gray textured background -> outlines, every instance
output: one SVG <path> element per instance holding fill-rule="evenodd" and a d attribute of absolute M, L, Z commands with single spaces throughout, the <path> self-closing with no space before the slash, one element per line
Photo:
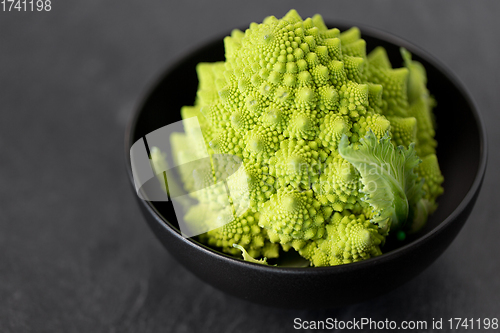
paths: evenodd
<path fill-rule="evenodd" d="M 499 61 L 500 2 L 496 1 L 300 1 L 210 1 L 54 0 L 50 13 L 0 13 L 0 332 L 291 332 L 295 316 L 307 320 L 335 317 L 346 320 L 363 317 L 379 320 L 427 320 L 456 317 L 500 317 L 500 268 L 498 252 L 499 230 L 498 210 L 500 124 Z M 463 80 L 478 104 L 488 128 L 491 149 L 487 176 L 475 209 L 456 241 L 429 269 L 406 285 L 386 295 L 364 303 L 332 311 L 295 311 L 266 308 L 227 296 L 194 277 L 182 267 L 161 247 L 145 224 L 130 190 L 124 167 L 123 136 L 128 117 L 147 86 L 177 57 L 201 43 L 241 25 L 260 20 L 271 14 L 281 17 L 289 8 L 296 8 L 303 17 L 321 12 L 326 20 L 350 20 L 390 31 L 417 44 L 444 62 Z"/>

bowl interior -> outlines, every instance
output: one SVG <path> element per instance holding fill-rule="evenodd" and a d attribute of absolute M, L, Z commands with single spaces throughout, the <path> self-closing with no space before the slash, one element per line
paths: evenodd
<path fill-rule="evenodd" d="M 367 43 L 367 52 L 378 46 L 385 46 L 393 67 L 400 67 L 403 63 L 398 47 L 403 46 L 413 53 L 413 58 L 421 62 L 426 69 L 428 77 L 428 89 L 438 102 L 435 111 L 438 145 L 437 154 L 442 172 L 445 179 L 444 185 L 445 193 L 439 199 L 439 207 L 429 220 L 425 228 L 417 234 L 407 238 L 404 243 L 389 239 L 383 250 L 384 254 L 396 248 L 410 243 L 432 231 L 453 212 L 465 197 L 478 175 L 483 146 L 479 120 L 472 103 L 459 85 L 455 85 L 449 74 L 428 55 L 405 41 L 389 35 L 384 36 L 382 40 L 374 36 L 378 34 L 369 29 L 361 28 L 363 36 Z M 198 84 L 195 67 L 200 62 L 224 61 L 224 49 L 221 37 L 218 41 L 208 44 L 187 56 L 162 77 L 145 101 L 131 130 L 130 144 L 149 133 L 159 128 L 181 119 L 180 108 L 185 105 L 193 105 Z M 171 202 L 152 202 L 151 204 L 170 226 L 179 231 Z M 347 26 L 332 25 L 344 30 Z"/>

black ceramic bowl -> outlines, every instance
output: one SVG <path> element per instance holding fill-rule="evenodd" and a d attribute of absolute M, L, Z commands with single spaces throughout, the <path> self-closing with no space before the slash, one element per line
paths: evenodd
<path fill-rule="evenodd" d="M 463 86 L 447 68 L 422 50 L 406 41 L 389 34 L 366 27 L 360 27 L 369 51 L 378 45 L 385 46 L 394 68 L 403 64 L 398 47 L 405 47 L 425 66 L 428 76 L 428 88 L 439 103 L 435 111 L 437 125 L 438 157 L 445 180 L 445 193 L 439 200 L 439 208 L 430 218 L 425 229 L 416 236 L 382 255 L 365 261 L 335 267 L 313 268 L 274 267 L 250 263 L 222 254 L 194 240 L 182 237 L 176 225 L 172 205 L 167 202 L 147 202 L 136 197 L 147 222 L 157 237 L 177 260 L 200 278 L 219 289 L 237 297 L 271 306 L 301 308 L 338 307 L 362 301 L 387 292 L 401 285 L 420 273 L 442 254 L 458 233 L 472 210 L 482 183 L 487 161 L 486 134 L 476 106 Z M 187 55 L 169 69 L 152 89 L 131 120 L 126 136 L 125 148 L 130 179 L 133 184 L 130 162 L 129 149 L 134 142 L 154 130 L 181 119 L 179 110 L 184 105 L 193 105 L 198 84 L 195 69 L 197 63 L 224 60 L 223 37 Z M 344 30 L 350 27 L 345 25 L 332 25 Z"/>

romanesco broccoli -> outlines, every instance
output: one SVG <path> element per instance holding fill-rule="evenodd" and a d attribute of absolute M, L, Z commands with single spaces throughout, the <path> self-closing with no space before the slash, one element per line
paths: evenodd
<path fill-rule="evenodd" d="M 378 47 L 368 54 L 360 30 L 355 27 L 343 32 L 327 28 L 320 14 L 304 20 L 292 9 L 281 20 L 273 16 L 265 18 L 262 24 L 252 23 L 246 31 L 235 30 L 224 39 L 226 61 L 197 64 L 199 86 L 195 106 L 186 106 L 181 111 L 183 119 L 197 117 L 206 146 L 189 144 L 193 131 L 186 125 L 185 134 L 175 133 L 171 140 L 178 166 L 188 161 L 187 167 L 179 169 L 186 189 L 199 203 L 188 211 L 185 218 L 194 223 L 210 224 L 217 219 L 228 218 L 229 223 L 200 235 L 200 241 L 236 256 L 241 249 L 245 260 L 262 263 L 252 257 L 277 258 L 280 250 L 295 249 L 314 266 L 330 266 L 359 261 L 382 254 L 381 247 L 390 232 L 416 232 L 424 225 L 428 214 L 437 208 L 436 198 L 443 192 L 441 175 L 436 155 L 435 126 L 432 112 L 435 102 L 426 87 L 426 74 L 422 64 L 411 59 L 409 51 L 401 49 L 405 67 L 393 69 L 384 48 Z M 235 185 L 225 181 L 226 176 L 216 164 L 221 162 L 217 156 L 234 156 L 241 160 L 243 176 Z M 197 151 L 206 149 L 211 157 L 204 162 L 196 165 Z M 230 204 L 229 217 L 221 217 L 219 206 L 226 201 Z M 209 185 L 223 183 L 229 186 L 230 191 Z M 247 196 L 248 207 L 238 203 Z"/>

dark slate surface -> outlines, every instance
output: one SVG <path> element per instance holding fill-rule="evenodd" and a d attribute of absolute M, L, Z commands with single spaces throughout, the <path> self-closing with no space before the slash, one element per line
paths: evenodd
<path fill-rule="evenodd" d="M 331 317 L 345 320 L 367 317 L 377 320 L 427 320 L 456 317 L 500 317 L 500 285 L 498 199 L 500 155 L 496 150 L 500 143 L 499 44 L 498 40 L 500 3 L 496 1 L 335 1 L 331 2 L 275 1 L 101 1 L 55 1 L 49 13 L 0 13 L 0 332 L 287 332 L 293 330 L 293 319 L 322 320 Z M 294 6 L 304 18 L 318 12 L 328 20 L 351 20 L 387 30 L 414 42 L 447 64 L 463 80 L 477 102 L 488 128 L 491 146 L 488 172 L 482 192 L 468 223 L 446 253 L 421 275 L 402 287 L 386 295 L 364 303 L 336 310 L 314 311 L 296 311 L 266 308 L 227 296 L 194 277 L 163 250 L 143 221 L 130 190 L 124 167 L 123 136 L 127 119 L 147 86 L 175 58 L 207 40 L 270 14 L 281 16 Z"/>

